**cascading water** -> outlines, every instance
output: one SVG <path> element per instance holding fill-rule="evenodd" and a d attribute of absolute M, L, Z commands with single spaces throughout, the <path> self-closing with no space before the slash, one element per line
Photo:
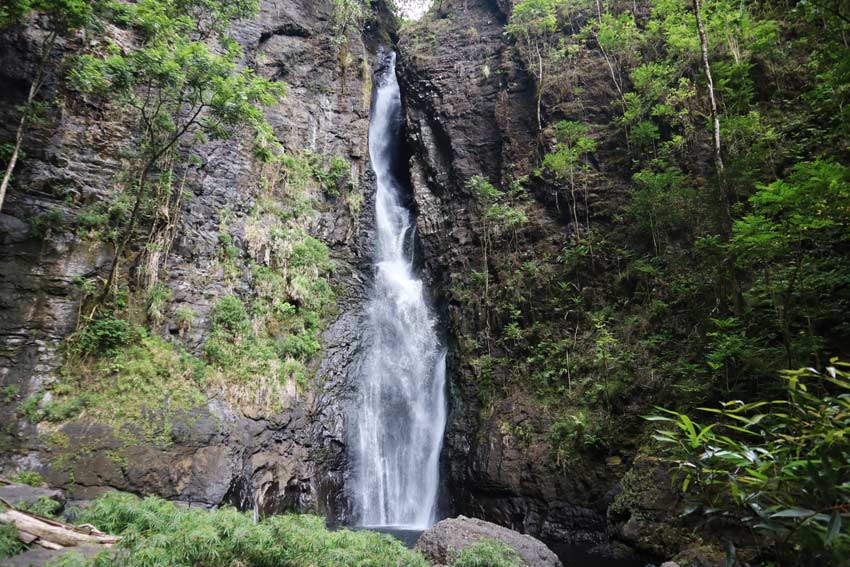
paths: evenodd
<path fill-rule="evenodd" d="M 404 205 L 401 197 L 402 185 L 394 173 L 400 140 L 401 106 L 399 87 L 395 73 L 395 54 L 391 53 L 376 77 L 376 90 L 369 131 L 370 156 L 377 183 L 375 213 L 376 217 L 375 274 L 374 287 L 366 308 L 366 342 L 356 410 L 355 477 L 354 504 L 360 526 L 396 526 L 424 530 L 434 522 L 439 478 L 439 457 L 446 420 L 445 385 L 445 349 L 438 336 L 435 317 L 428 303 L 423 283 L 417 276 L 413 265 L 414 225 L 411 213 Z"/>

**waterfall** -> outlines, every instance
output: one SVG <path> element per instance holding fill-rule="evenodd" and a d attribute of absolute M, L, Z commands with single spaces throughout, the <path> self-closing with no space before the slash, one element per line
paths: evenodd
<path fill-rule="evenodd" d="M 375 276 L 373 288 L 366 306 L 365 350 L 354 417 L 357 438 L 354 444 L 354 505 L 359 523 L 364 526 L 400 526 L 424 530 L 434 522 L 439 478 L 439 458 L 446 419 L 445 384 L 446 351 L 438 336 L 436 318 L 428 302 L 426 291 L 414 268 L 414 219 L 402 200 L 402 185 L 395 175 L 395 162 L 400 154 L 402 112 L 399 88 L 395 73 L 395 54 L 391 52 L 375 80 L 375 91 L 369 133 L 369 152 L 377 183 L 375 202 L 376 236 L 374 259 Z"/>

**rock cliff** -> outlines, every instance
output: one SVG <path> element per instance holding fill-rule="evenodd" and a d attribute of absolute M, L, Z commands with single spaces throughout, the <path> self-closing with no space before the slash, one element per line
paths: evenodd
<path fill-rule="evenodd" d="M 306 190 L 313 210 L 306 226 L 309 233 L 328 245 L 335 267 L 336 306 L 323 334 L 324 357 L 312 363 L 313 385 L 306 389 L 288 388 L 285 398 L 273 411 L 239 406 L 212 394 L 205 402 L 161 418 L 169 426 L 158 433 L 156 442 L 142 442 L 138 423 L 106 424 L 84 418 L 54 424 L 27 418 L 22 407 L 29 401 L 31 413 L 50 400 L 50 389 L 60 381 L 64 359 L 62 343 L 75 329 L 81 311 L 80 281 L 104 276 L 114 253 L 111 246 L 88 236 L 78 220 L 90 204 L 114 200 L 121 170 L 136 132 L 134 123 L 111 103 L 90 100 L 69 89 L 64 80 L 69 58 L 91 39 L 80 35 L 58 43 L 40 97 L 52 102 L 43 121 L 26 133 L 24 154 L 0 218 L 0 377 L 4 390 L 0 403 L 0 445 L 4 466 L 40 470 L 51 484 L 66 489 L 72 498 L 87 499 L 110 489 L 157 494 L 207 507 L 227 502 L 269 513 L 284 510 L 313 510 L 344 519 L 346 506 L 341 489 L 345 474 L 342 402 L 353 352 L 357 349 L 356 319 L 364 283 L 363 259 L 368 257 L 370 174 L 367 143 L 372 64 L 383 30 L 372 20 L 363 34 L 351 28 L 329 48 L 334 7 L 331 1 L 266 0 L 255 20 L 238 23 L 232 34 L 245 49 L 245 63 L 266 77 L 287 83 L 289 92 L 281 105 L 267 109 L 267 117 L 284 149 L 294 155 L 343 158 L 347 188 L 343 194 L 327 191 L 311 179 Z M 251 152 L 250 140 L 240 136 L 233 141 L 204 143 L 179 171 L 188 194 L 176 212 L 172 241 L 150 260 L 169 299 L 154 332 L 192 353 L 200 353 L 210 326 L 211 307 L 225 294 L 251 297 L 250 267 L 269 252 L 250 247 L 251 214 L 262 195 L 260 167 Z M 16 111 L 33 79 L 44 22 L 37 20 L 0 33 L 0 83 L 7 85 L 0 94 L 0 139 L 13 139 Z M 236 252 L 224 266 L 221 235 L 225 231 Z"/>
<path fill-rule="evenodd" d="M 422 22 L 404 27 L 399 44 L 411 151 L 411 169 L 421 237 L 429 270 L 446 300 L 446 315 L 455 346 L 452 359 L 451 411 L 446 438 L 444 465 L 454 506 L 458 511 L 553 541 L 587 546 L 607 540 L 606 510 L 625 471 L 632 441 L 626 436 L 607 452 L 591 450 L 563 463 L 548 440 L 557 416 L 530 389 L 494 385 L 507 382 L 529 350 L 556 342 L 564 332 L 573 348 L 580 337 L 578 328 L 567 330 L 569 313 L 549 311 L 542 299 L 551 296 L 550 283 L 574 226 L 566 205 L 534 174 L 549 141 L 539 129 L 536 114 L 536 80 L 527 71 L 518 48 L 505 31 L 513 3 L 491 0 L 444 1 Z M 565 72 L 590 95 L 551 107 L 543 100 L 545 122 L 579 115 L 582 122 L 607 125 L 612 94 L 599 53 L 578 49 L 579 62 Z M 487 211 L 467 185 L 477 175 L 508 192 L 520 181 L 525 186 L 512 197 L 528 222 L 488 254 L 495 237 L 488 233 Z M 606 167 L 596 173 L 585 199 L 595 202 L 615 201 L 624 184 L 618 169 L 620 135 L 606 126 L 598 137 L 598 158 Z M 518 321 L 522 326 L 541 329 L 538 337 L 515 342 L 515 349 L 499 338 L 505 326 Z M 580 216 L 605 223 L 604 204 L 595 211 L 581 211 Z M 497 314 L 499 310 L 516 313 L 513 321 Z M 504 301 L 484 297 L 499 292 Z"/>

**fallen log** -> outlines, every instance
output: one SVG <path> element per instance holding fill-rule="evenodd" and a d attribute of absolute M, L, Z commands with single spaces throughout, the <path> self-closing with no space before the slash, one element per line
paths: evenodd
<path fill-rule="evenodd" d="M 13 509 L 0 512 L 0 523 L 13 524 L 21 534 L 25 534 L 27 538 L 34 536 L 39 539 L 31 541 L 44 547 L 57 549 L 50 546 L 71 547 L 89 544 L 103 545 L 108 547 L 120 541 L 119 537 L 109 535 L 99 531 L 90 526 L 83 528 Z"/>

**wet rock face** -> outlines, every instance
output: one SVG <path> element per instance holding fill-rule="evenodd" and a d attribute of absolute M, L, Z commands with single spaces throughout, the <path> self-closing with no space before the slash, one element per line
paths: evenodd
<path fill-rule="evenodd" d="M 443 520 L 424 532 L 416 543 L 415 549 L 421 552 L 428 560 L 437 565 L 449 565 L 460 551 L 486 540 L 496 540 L 502 542 L 514 550 L 527 567 L 561 567 L 562 563 L 553 552 L 541 542 L 527 535 L 524 535 L 495 524 L 472 518 L 461 516 L 457 518 Z"/>
<path fill-rule="evenodd" d="M 513 5 L 509 0 L 446 0 L 437 18 L 403 31 L 400 42 L 402 91 L 406 104 L 413 188 L 426 263 L 435 285 L 446 296 L 445 315 L 452 336 L 459 340 L 483 340 L 488 328 L 475 306 L 453 298 L 452 287 L 482 265 L 480 208 L 464 186 L 472 176 L 482 175 L 495 185 L 531 172 L 537 161 L 538 134 L 534 82 L 525 72 L 518 54 L 504 34 L 504 25 Z M 450 361 L 450 415 L 446 433 L 443 466 L 454 510 L 548 539 L 576 545 L 594 545 L 606 539 L 605 498 L 614 481 L 603 463 L 589 461 L 567 471 L 557 465 L 547 444 L 525 442 L 510 431 L 525 427 L 545 433 L 551 425 L 522 397 L 511 397 L 482 412 L 475 370 L 459 345 Z M 548 202 L 530 204 L 529 250 L 565 231 Z"/>
<path fill-rule="evenodd" d="M 80 299 L 73 279 L 103 276 L 112 259 L 112 247 L 81 235 L 70 220 L 86 205 L 112 199 L 117 177 L 127 166 L 125 154 L 134 144 L 134 124 L 118 107 L 86 101 L 63 85 L 60 66 L 50 69 L 41 97 L 54 102 L 44 123 L 26 132 L 23 158 L 0 216 L 0 384 L 5 395 L 0 396 L 0 466 L 38 468 L 52 484 L 65 488 L 73 499 L 87 499 L 111 488 L 156 494 L 205 506 L 227 502 L 269 513 L 285 510 L 312 510 L 344 519 L 346 504 L 341 489 L 346 472 L 342 409 L 358 344 L 359 306 L 365 285 L 371 185 L 367 143 L 371 77 L 368 71 L 377 43 L 351 29 L 340 48 L 348 57 L 328 47 L 333 3 L 329 0 L 263 0 L 258 18 L 237 24 L 232 32 L 245 49 L 246 63 L 268 78 L 287 82 L 289 92 L 282 104 L 267 110 L 267 117 L 287 151 L 344 157 L 351 167 L 350 178 L 364 202 L 357 212 L 341 198 L 312 194 L 317 212 L 308 230 L 331 248 L 339 304 L 323 338 L 323 357 L 316 361 L 316 387 L 276 414 L 244 413 L 217 400 L 175 419 L 168 439 L 147 443 L 127 442 L 127 433 L 106 424 L 73 422 L 54 427 L 34 426 L 21 417 L 21 403 L 56 380 L 62 361 L 60 344 L 76 328 Z M 252 293 L 244 278 L 229 282 L 218 264 L 218 236 L 224 217 L 237 247 L 245 251 L 245 222 L 261 191 L 249 135 L 193 149 L 202 163 L 185 171 L 188 193 L 171 252 L 160 264 L 161 280 L 173 293 L 165 320 L 174 321 L 179 308 L 190 308 L 196 316 L 189 331 L 169 322 L 157 331 L 195 353 L 201 352 L 212 306 L 221 295 Z M 37 19 L 28 26 L 2 32 L 0 41 L 0 141 L 12 140 L 17 122 L 15 107 L 26 98 L 43 32 Z M 78 37 L 57 46 L 55 62 L 80 48 Z M 50 222 L 33 230 L 33 218 L 51 218 Z"/>
<path fill-rule="evenodd" d="M 599 487 L 607 485 L 604 471 L 583 460 L 562 468 L 554 461 L 547 446 L 531 442 L 522 435 L 523 430 L 547 431 L 550 425 L 523 396 L 512 396 L 497 405 L 487 420 L 481 426 L 487 443 L 477 443 L 470 448 L 465 475 L 474 488 L 459 494 L 463 511 L 525 533 L 533 534 L 547 541 L 556 541 L 573 545 L 595 545 L 605 540 L 606 524 L 604 512 L 607 503 L 605 495 L 599 494 Z"/>

